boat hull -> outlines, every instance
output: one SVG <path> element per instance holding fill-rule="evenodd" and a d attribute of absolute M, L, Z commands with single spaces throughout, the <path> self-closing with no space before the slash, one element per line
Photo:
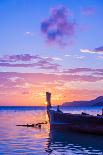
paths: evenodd
<path fill-rule="evenodd" d="M 49 114 L 50 129 L 53 130 L 65 132 L 73 131 L 86 133 L 95 134 L 102 134 L 103 136 L 103 117 L 95 116 L 88 115 L 74 114 L 69 114 L 61 113 L 51 110 L 50 112 L 49 110 L 48 116 Z"/>
<path fill-rule="evenodd" d="M 103 127 L 93 127 L 89 126 L 89 127 L 84 126 L 80 126 L 65 124 L 52 124 L 51 126 L 50 124 L 50 129 L 53 130 L 65 132 L 73 131 L 74 132 L 86 133 L 95 134 L 99 134 L 103 135 Z"/>

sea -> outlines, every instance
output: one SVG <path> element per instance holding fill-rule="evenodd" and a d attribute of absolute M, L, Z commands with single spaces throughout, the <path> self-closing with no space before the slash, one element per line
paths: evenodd
<path fill-rule="evenodd" d="M 0 107 L 0 155 L 103 155 L 103 136 L 99 135 L 95 135 L 87 134 L 72 132 L 69 131 L 68 133 L 63 132 L 51 131 L 49 125 L 47 113 L 45 107 Z M 103 107 L 62 107 L 61 110 L 65 112 L 77 113 L 86 112 L 86 113 L 94 115 L 101 114 L 101 108 Z M 41 122 L 47 122 L 47 124 L 43 124 L 40 128 L 36 127 L 32 128 L 34 127 L 16 126 L 18 125 L 33 124 L 39 123 Z M 54 109 L 56 108 L 55 106 Z"/>

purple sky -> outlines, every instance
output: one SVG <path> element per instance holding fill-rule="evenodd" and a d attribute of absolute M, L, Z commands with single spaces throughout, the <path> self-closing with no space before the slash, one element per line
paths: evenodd
<path fill-rule="evenodd" d="M 0 105 L 44 105 L 45 99 L 45 91 L 51 91 L 53 95 L 53 100 L 52 98 L 54 104 L 60 103 L 60 104 L 66 101 L 81 100 L 86 100 L 91 99 L 103 94 L 103 38 L 102 40 L 103 34 L 103 7 L 103 0 L 96 1 L 98 0 L 77 0 L 79 1 L 73 0 L 45 0 L 42 4 L 40 0 L 36 1 L 32 0 L 0 0 L 0 20 L 1 18 L 0 27 Z"/>

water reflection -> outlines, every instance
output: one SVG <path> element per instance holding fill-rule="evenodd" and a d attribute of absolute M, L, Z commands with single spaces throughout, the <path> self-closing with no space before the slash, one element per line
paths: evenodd
<path fill-rule="evenodd" d="M 70 132 L 66 133 L 54 131 L 50 131 L 49 135 L 48 144 L 48 148 L 47 146 L 46 152 L 48 152 L 48 155 L 57 154 L 62 155 L 77 155 L 75 154 L 81 155 L 85 154 L 86 155 L 102 155 L 103 153 L 103 136 L 93 135 L 80 133 Z"/>
<path fill-rule="evenodd" d="M 0 150 L 0 155 L 19 155 L 17 154 L 26 155 L 43 155 L 47 154 L 45 151 L 45 147 L 47 140 L 46 142 L 46 137 L 48 137 L 48 125 L 46 125 L 42 126 L 42 129 L 35 128 L 19 127 L 15 125 L 20 124 L 28 124 L 41 122 L 45 120 L 46 120 L 46 112 L 45 110 L 21 111 L 17 110 L 17 111 L 12 110 L 7 111 L 3 110 L 4 111 L 0 111 Z"/>
<path fill-rule="evenodd" d="M 78 155 L 89 155 L 87 154 L 94 155 L 103 155 L 103 136 L 97 136 L 85 134 L 75 133 L 67 133 L 52 131 L 50 131 L 49 126 L 49 124 L 42 125 L 41 129 L 36 128 L 18 127 L 15 125 L 20 124 L 28 124 L 41 122 L 48 121 L 46 110 L 42 109 L 43 110 L 35 110 L 33 109 L 32 111 L 28 110 L 22 111 L 24 110 L 16 110 L 16 113 L 14 110 L 8 111 L 9 110 L 4 110 L 0 111 L 0 155 L 19 155 L 17 154 L 26 155 Z M 91 112 L 88 110 L 87 108 L 88 112 Z M 71 109 L 70 110 L 73 112 Z"/>

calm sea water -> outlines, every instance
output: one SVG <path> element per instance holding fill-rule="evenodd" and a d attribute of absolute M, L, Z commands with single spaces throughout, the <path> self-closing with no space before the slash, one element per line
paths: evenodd
<path fill-rule="evenodd" d="M 41 122 L 48 121 L 48 118 L 46 113 L 46 109 L 42 107 L 41 108 L 37 107 L 27 107 L 22 108 L 16 107 L 15 108 L 11 107 L 0 107 L 0 155 L 52 155 L 99 155 L 103 155 L 103 136 L 90 135 L 88 134 L 72 133 L 51 132 L 49 128 L 49 124 L 42 125 L 42 129 L 34 128 L 30 128 L 18 126 L 15 125 L 20 124 L 28 124 Z M 84 107 L 86 108 L 66 108 L 62 109 L 63 111 L 68 112 L 77 113 L 81 113 L 82 111 L 86 112 L 90 114 L 96 115 L 97 113 L 101 113 L 101 109 L 100 107 L 92 108 Z"/>

